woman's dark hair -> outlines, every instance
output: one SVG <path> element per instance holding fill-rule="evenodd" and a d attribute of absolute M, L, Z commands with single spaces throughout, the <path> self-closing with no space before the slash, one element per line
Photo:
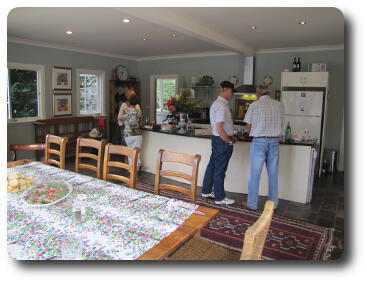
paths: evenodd
<path fill-rule="evenodd" d="M 128 101 L 130 105 L 134 106 L 139 103 L 138 98 L 136 94 L 132 94 L 128 97 Z"/>

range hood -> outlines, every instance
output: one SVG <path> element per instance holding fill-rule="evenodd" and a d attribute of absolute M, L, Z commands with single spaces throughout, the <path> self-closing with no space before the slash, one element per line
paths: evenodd
<path fill-rule="evenodd" d="M 250 94 L 255 94 L 256 92 L 256 86 L 254 85 L 254 81 L 255 61 L 255 57 L 253 56 L 246 56 L 244 60 L 244 84 L 238 87 L 236 87 L 236 92 L 233 94 L 237 95 Z"/>

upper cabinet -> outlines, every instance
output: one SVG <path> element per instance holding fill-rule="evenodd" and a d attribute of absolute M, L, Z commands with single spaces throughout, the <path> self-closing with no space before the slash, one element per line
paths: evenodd
<path fill-rule="evenodd" d="M 285 87 L 327 87 L 329 74 L 328 72 L 282 72 L 281 75 L 281 84 L 282 88 Z"/>

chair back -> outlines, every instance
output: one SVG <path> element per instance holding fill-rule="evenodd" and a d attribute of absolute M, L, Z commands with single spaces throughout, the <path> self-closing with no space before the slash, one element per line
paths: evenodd
<path fill-rule="evenodd" d="M 103 167 L 103 180 L 117 180 L 123 182 L 127 184 L 132 188 L 136 188 L 137 171 L 137 167 L 138 155 L 140 152 L 140 148 L 131 148 L 124 146 L 120 145 L 106 144 L 105 149 Z M 121 168 L 126 170 L 130 173 L 129 178 L 119 175 L 110 172 L 111 167 Z M 122 162 L 116 161 L 111 161 L 111 154 L 115 155 L 119 155 L 122 157 L 128 157 L 130 160 L 130 165 Z"/>
<path fill-rule="evenodd" d="M 65 169 L 65 157 L 66 145 L 68 141 L 68 137 L 61 137 L 49 134 L 46 136 L 45 143 L 46 144 L 45 151 L 45 164 L 52 164 L 57 166 L 62 169 Z M 51 149 L 51 145 L 55 145 L 55 144 L 59 146 L 59 150 L 52 148 Z M 54 160 L 56 159 L 51 158 L 51 155 L 57 155 L 59 158 L 59 160 Z"/>
<path fill-rule="evenodd" d="M 265 242 L 271 222 L 273 214 L 274 208 L 274 201 L 266 201 L 264 211 L 256 222 L 246 230 L 245 234 L 243 247 L 240 260 L 262 260 L 262 253 Z"/>
<path fill-rule="evenodd" d="M 189 196 L 191 203 L 196 203 L 197 184 L 199 164 L 201 159 L 201 156 L 197 154 L 195 155 L 166 151 L 160 148 L 158 155 L 156 168 L 155 185 L 154 189 L 156 194 L 160 194 L 160 190 L 170 190 L 182 193 Z M 182 164 L 187 165 L 192 167 L 192 174 L 190 175 L 182 172 L 171 170 L 162 170 L 162 165 L 166 162 L 170 162 Z M 163 176 L 168 176 L 180 178 L 188 181 L 191 183 L 190 190 L 179 186 L 168 184 L 161 184 L 161 177 L 165 177 Z"/>
<path fill-rule="evenodd" d="M 9 144 L 9 151 L 11 151 L 13 153 L 11 157 L 11 161 L 16 161 L 17 159 L 17 151 L 36 151 L 45 150 L 45 144 L 41 143 L 36 143 L 38 144 Z"/>
<path fill-rule="evenodd" d="M 92 171 L 96 172 L 97 178 L 100 179 L 102 178 L 102 169 L 104 149 L 106 142 L 105 138 L 100 141 L 90 138 L 78 137 L 76 147 L 75 171 L 78 174 L 81 168 L 86 169 L 92 170 Z M 90 164 L 82 163 L 82 158 L 92 159 L 96 161 L 97 166 Z M 83 148 L 93 149 L 97 149 L 97 154 L 83 152 Z"/>

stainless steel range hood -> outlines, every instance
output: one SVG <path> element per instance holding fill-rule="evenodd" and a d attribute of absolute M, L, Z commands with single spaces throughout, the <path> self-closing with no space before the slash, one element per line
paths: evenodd
<path fill-rule="evenodd" d="M 256 93 L 256 87 L 254 84 L 255 63 L 255 57 L 253 56 L 249 56 L 244 58 L 244 84 L 236 88 L 236 92 L 234 93 L 235 95 L 252 94 Z"/>

